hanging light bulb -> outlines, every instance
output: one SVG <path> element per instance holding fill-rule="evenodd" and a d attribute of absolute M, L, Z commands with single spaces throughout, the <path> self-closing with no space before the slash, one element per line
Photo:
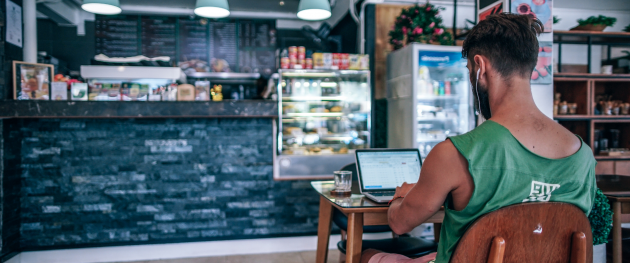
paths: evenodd
<path fill-rule="evenodd" d="M 119 0 L 83 0 L 82 9 L 88 12 L 97 14 L 106 15 L 115 15 L 121 13 L 122 9 L 121 10 Z"/>
<path fill-rule="evenodd" d="M 196 15 L 209 18 L 221 18 L 229 16 L 230 14 L 229 8 L 227 0 L 197 0 L 196 5 L 194 12 Z"/>
<path fill-rule="evenodd" d="M 326 0 L 300 0 L 297 16 L 301 19 L 306 20 L 322 20 L 327 19 L 331 16 L 331 12 L 330 3 Z"/>

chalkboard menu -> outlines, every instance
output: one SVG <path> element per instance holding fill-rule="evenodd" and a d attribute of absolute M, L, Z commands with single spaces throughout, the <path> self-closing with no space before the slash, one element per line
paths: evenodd
<path fill-rule="evenodd" d="M 138 17 L 136 16 L 126 17 L 128 16 L 108 17 L 98 16 L 95 23 L 96 47 L 96 54 L 104 54 L 110 57 L 126 57 L 135 56 L 140 54 L 138 44 Z"/>
<path fill-rule="evenodd" d="M 110 57 L 127 57 L 139 55 L 143 55 L 151 58 L 161 56 L 170 56 L 187 74 L 195 72 L 256 72 L 266 75 L 276 72 L 276 61 L 275 57 L 277 39 L 275 20 L 231 20 L 211 21 L 207 19 L 193 19 L 186 17 L 128 16 L 96 16 L 96 54 L 104 54 Z"/>
<path fill-rule="evenodd" d="M 225 72 L 236 71 L 237 67 L 237 56 L 238 52 L 237 41 L 236 23 L 230 22 L 212 22 L 209 27 L 210 33 L 210 62 L 213 72 Z"/>
<path fill-rule="evenodd" d="M 240 21 L 239 26 L 239 47 L 243 48 L 246 47 L 271 47 L 275 49 L 276 45 L 276 32 L 275 25 L 274 21 Z"/>
<path fill-rule="evenodd" d="M 176 18 L 158 18 L 142 17 L 141 22 L 141 41 L 142 53 L 144 56 L 151 57 L 168 56 L 175 60 L 177 53 L 176 26 L 177 22 Z"/>
<path fill-rule="evenodd" d="M 179 57 L 179 61 L 182 62 L 194 60 L 208 61 L 208 23 L 207 19 L 179 19 L 179 49 L 180 53 Z"/>

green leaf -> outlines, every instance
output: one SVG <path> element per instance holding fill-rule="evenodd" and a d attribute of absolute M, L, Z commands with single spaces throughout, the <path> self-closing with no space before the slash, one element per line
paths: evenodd
<path fill-rule="evenodd" d="M 593 245 L 603 244 L 608 242 L 608 237 L 610 233 L 612 226 L 612 217 L 613 213 L 608 202 L 608 198 L 604 195 L 600 189 L 597 189 L 594 202 L 590 213 L 588 217 L 592 230 L 593 241 Z"/>

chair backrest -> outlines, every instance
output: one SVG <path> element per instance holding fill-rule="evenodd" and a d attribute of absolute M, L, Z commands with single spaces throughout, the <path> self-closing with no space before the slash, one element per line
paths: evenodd
<path fill-rule="evenodd" d="M 505 207 L 489 213 L 479 218 L 469 227 L 460 240 L 451 258 L 451 263 L 474 263 L 491 262 L 495 263 L 530 262 L 556 262 L 587 263 L 593 261 L 592 248 L 592 235 L 589 221 L 583 211 L 574 205 L 563 203 L 545 202 L 547 203 L 531 203 L 521 204 Z"/>

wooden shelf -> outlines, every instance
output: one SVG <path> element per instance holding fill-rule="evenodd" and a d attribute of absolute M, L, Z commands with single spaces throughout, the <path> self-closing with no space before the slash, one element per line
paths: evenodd
<path fill-rule="evenodd" d="M 591 79 L 626 79 L 630 82 L 630 74 L 604 74 L 582 73 L 570 73 L 558 72 L 554 74 L 554 81 L 571 81 Z"/>
<path fill-rule="evenodd" d="M 266 100 L 228 100 L 216 102 L 193 102 L 175 101 L 153 102 L 132 101 L 128 102 L 108 101 L 12 101 L 0 101 L 0 118 L 278 118 L 277 102 Z"/>
<path fill-rule="evenodd" d="M 554 116 L 555 121 L 556 120 L 620 120 L 626 122 L 630 122 L 630 115 L 558 115 Z"/>
<path fill-rule="evenodd" d="M 572 44 L 589 44 L 589 37 L 590 39 L 590 44 L 595 45 L 605 45 L 626 46 L 630 46 L 630 33 L 624 32 L 612 32 L 590 31 L 553 31 L 553 43 Z"/>
<path fill-rule="evenodd" d="M 596 156 L 598 155 L 594 156 L 596 160 L 630 160 L 630 156 Z"/>

